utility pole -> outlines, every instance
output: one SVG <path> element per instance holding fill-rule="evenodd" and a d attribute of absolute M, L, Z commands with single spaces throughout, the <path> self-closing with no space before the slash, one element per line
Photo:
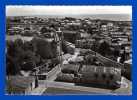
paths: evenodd
<path fill-rule="evenodd" d="M 39 84 L 38 83 L 37 70 L 37 68 L 34 73 L 35 73 L 35 88 L 38 87 Z M 34 60 L 33 63 L 33 64 L 36 69 L 36 64 Z"/>

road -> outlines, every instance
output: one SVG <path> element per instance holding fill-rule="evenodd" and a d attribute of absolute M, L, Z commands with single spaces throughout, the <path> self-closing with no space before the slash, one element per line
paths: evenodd
<path fill-rule="evenodd" d="M 76 85 L 73 83 L 59 82 L 51 81 L 43 80 L 39 81 L 39 89 L 36 90 L 41 91 L 42 91 L 41 94 L 44 93 L 46 96 L 46 89 L 50 88 L 54 88 L 56 91 L 56 88 L 60 90 L 61 89 L 62 91 L 62 95 L 63 93 L 63 88 L 65 92 L 66 91 L 73 91 L 71 92 L 77 94 L 76 90 L 77 91 L 80 91 L 77 93 L 81 93 L 80 92 L 84 94 L 88 94 L 92 95 L 96 94 L 101 95 L 130 95 L 132 92 L 132 86 L 131 82 L 127 80 L 127 79 L 123 77 L 123 79 L 122 84 L 120 88 L 114 90 L 108 89 L 99 88 L 91 87 L 80 86 Z M 38 93 L 36 92 L 32 93 L 34 94 Z M 55 92 L 53 92 L 54 95 Z M 56 93 L 57 95 L 58 93 L 58 92 Z"/>
<path fill-rule="evenodd" d="M 73 83 L 60 82 L 50 81 L 41 81 L 40 83 L 42 88 L 43 87 L 44 87 L 46 92 L 46 89 L 50 87 L 53 88 L 58 88 L 72 90 L 76 91 L 80 91 L 89 93 L 93 94 L 91 93 L 95 94 L 93 93 L 100 94 L 111 94 L 111 92 L 112 90 L 107 89 L 103 89 L 91 87 L 77 86 Z"/>

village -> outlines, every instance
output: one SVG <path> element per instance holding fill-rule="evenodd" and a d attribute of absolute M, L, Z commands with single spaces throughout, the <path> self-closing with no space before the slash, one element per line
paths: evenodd
<path fill-rule="evenodd" d="M 132 21 L 121 21 L 107 20 L 87 18 L 81 18 L 65 17 L 61 18 L 55 17 L 55 18 L 35 16 L 8 16 L 6 19 L 6 83 L 6 94 L 36 95 L 61 94 L 97 94 L 101 95 L 114 94 L 131 94 L 132 88 L 132 71 L 131 73 L 132 65 Z"/>

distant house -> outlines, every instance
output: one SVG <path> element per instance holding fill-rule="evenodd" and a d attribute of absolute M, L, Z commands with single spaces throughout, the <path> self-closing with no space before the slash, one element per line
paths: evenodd
<path fill-rule="evenodd" d="M 78 34 L 80 38 L 85 38 L 83 39 L 88 38 L 91 37 L 89 36 L 91 35 L 85 32 L 81 32 Z"/>
<path fill-rule="evenodd" d="M 7 92 L 6 90 L 7 94 L 29 94 L 33 91 L 32 90 L 36 88 L 37 86 L 36 82 L 35 77 L 31 76 L 27 77 L 21 76 L 9 76 L 7 79 L 7 87 L 6 88 Z"/>
<path fill-rule="evenodd" d="M 121 39 L 125 38 L 129 38 L 128 37 L 125 33 L 121 32 L 111 32 L 110 34 L 112 38 L 123 38 Z"/>
<path fill-rule="evenodd" d="M 12 27 L 8 29 L 7 28 L 7 33 L 8 35 L 12 35 L 21 34 L 21 33 L 23 30 L 23 28 L 16 26 L 18 27 Z"/>
<path fill-rule="evenodd" d="M 102 24 L 104 25 L 101 25 L 101 30 L 103 31 L 107 31 L 108 29 L 107 25 L 106 24 Z"/>
<path fill-rule="evenodd" d="M 88 39 L 84 40 L 86 39 L 82 39 L 80 40 L 76 40 L 75 43 L 76 47 L 81 48 L 86 48 L 84 47 L 88 48 L 91 48 L 95 42 L 95 39 Z"/>

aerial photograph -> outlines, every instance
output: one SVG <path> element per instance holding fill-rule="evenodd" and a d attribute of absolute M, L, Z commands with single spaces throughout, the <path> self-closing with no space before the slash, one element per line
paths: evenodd
<path fill-rule="evenodd" d="M 6 62 L 5 71 L 5 91 L 4 89 L 6 95 L 132 95 L 132 6 L 75 6 L 63 6 L 33 5 L 8 5 L 5 10 L 6 16 L 5 42 L 6 40 L 5 53 Z"/>

